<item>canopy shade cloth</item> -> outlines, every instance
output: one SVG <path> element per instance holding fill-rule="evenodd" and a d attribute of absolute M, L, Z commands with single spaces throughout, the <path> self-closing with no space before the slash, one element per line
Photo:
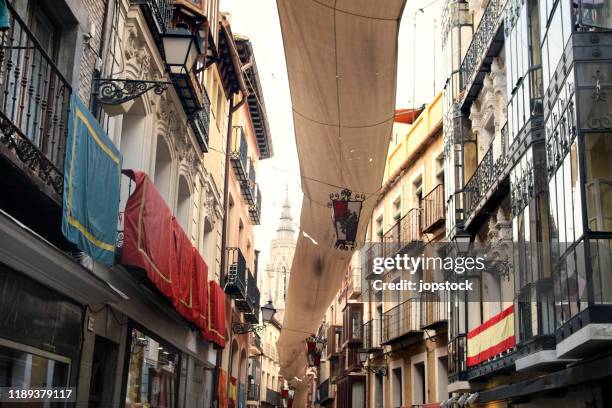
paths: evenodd
<path fill-rule="evenodd" d="M 361 214 L 357 238 L 362 240 L 381 185 L 394 118 L 397 54 L 397 35 L 405 0 L 277 0 L 285 51 L 292 101 L 296 143 L 298 152 L 304 197 L 300 221 L 302 233 L 298 239 L 291 272 L 283 328 L 278 343 L 282 376 L 288 379 L 304 377 L 306 365 L 305 338 L 316 332 L 325 311 L 339 288 L 352 253 L 334 248 L 336 236 L 328 205 L 330 193 L 338 193 L 343 187 L 366 195 Z M 305 395 L 303 386 L 296 390 L 295 403 L 298 407 Z"/>

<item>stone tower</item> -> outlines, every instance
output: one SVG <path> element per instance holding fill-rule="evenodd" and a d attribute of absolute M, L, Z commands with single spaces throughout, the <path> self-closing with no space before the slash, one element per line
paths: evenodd
<path fill-rule="evenodd" d="M 281 324 L 284 316 L 286 294 L 287 292 L 291 267 L 296 245 L 296 240 L 295 236 L 296 228 L 292 215 L 287 189 L 284 203 L 281 212 L 275 238 L 271 241 L 269 257 L 268 263 L 265 272 L 264 292 L 262 298 L 262 305 L 271 300 L 277 310 L 275 317 Z"/>

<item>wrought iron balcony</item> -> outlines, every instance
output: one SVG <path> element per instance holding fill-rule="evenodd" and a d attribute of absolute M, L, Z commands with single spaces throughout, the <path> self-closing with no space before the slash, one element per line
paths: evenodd
<path fill-rule="evenodd" d="M 282 406 L 282 402 L 281 397 L 279 392 L 267 388 L 265 393 L 265 397 L 264 402 L 274 407 L 278 407 Z"/>
<path fill-rule="evenodd" d="M 409 245 L 420 240 L 421 236 L 421 208 L 413 208 L 397 221 L 383 236 L 383 256 L 388 257 L 392 256 L 399 252 Z"/>
<path fill-rule="evenodd" d="M 421 319 L 421 329 L 436 329 L 446 324 L 448 317 L 449 296 L 447 291 L 441 291 L 438 293 L 425 292 L 421 294 L 421 309 L 420 313 Z"/>
<path fill-rule="evenodd" d="M 363 348 L 367 351 L 373 351 L 378 350 L 382 348 L 381 344 L 382 340 L 382 320 L 378 319 L 373 319 L 363 324 L 363 329 L 364 333 Z"/>
<path fill-rule="evenodd" d="M 172 22 L 173 10 L 173 0 L 130 0 L 131 5 L 139 5 L 151 32 L 155 37 L 166 32 Z"/>
<path fill-rule="evenodd" d="M 259 314 L 260 292 L 255 279 L 251 272 L 247 270 L 247 295 L 243 302 L 241 299 L 236 299 L 237 308 L 244 313 L 245 322 L 256 324 L 259 322 Z"/>
<path fill-rule="evenodd" d="M 246 261 L 240 249 L 236 247 L 229 247 L 227 250 L 227 269 L 224 282 L 224 291 L 233 298 L 236 299 L 245 300 L 247 292 L 247 268 Z"/>
<path fill-rule="evenodd" d="M 381 243 L 370 243 L 369 246 L 365 252 L 366 264 L 366 279 L 370 278 L 373 274 L 373 263 L 375 258 L 382 256 L 382 247 Z"/>
<path fill-rule="evenodd" d="M 485 73 L 489 72 L 493 58 L 499 51 L 503 45 L 503 32 L 504 12 L 507 0 L 490 0 L 483 14 L 460 66 L 461 78 L 461 88 L 467 90 L 466 95 L 466 99 L 472 99 L 476 97 L 482 86 Z"/>
<path fill-rule="evenodd" d="M 256 182 L 256 174 L 253 160 L 250 157 L 248 160 L 248 170 L 246 179 L 241 181 L 240 185 L 242 194 L 244 198 L 248 205 L 255 205 L 256 201 L 255 192 L 254 193 Z"/>
<path fill-rule="evenodd" d="M 445 205 L 444 188 L 443 184 L 439 184 L 430 191 L 423 199 L 423 206 L 422 229 L 423 233 L 431 232 L 440 226 L 444 224 L 445 216 Z"/>
<path fill-rule="evenodd" d="M 354 300 L 359 298 L 362 292 L 361 283 L 362 270 L 360 266 L 352 268 L 349 276 L 347 277 L 348 281 L 347 290 L 347 295 L 349 299 Z"/>
<path fill-rule="evenodd" d="M 249 205 L 249 214 L 252 225 L 259 225 L 261 221 L 261 209 L 262 199 L 261 192 L 257 183 L 255 183 L 253 190 L 254 200 L 254 204 Z"/>
<path fill-rule="evenodd" d="M 508 175 L 508 171 L 507 166 L 509 162 L 507 125 L 505 124 L 500 133 L 495 138 L 501 138 L 501 153 L 495 158 L 493 149 L 494 141 L 486 152 L 471 178 L 467 181 L 464 188 L 466 220 L 473 218 L 473 214 L 491 195 L 493 190 L 498 186 L 500 181 Z"/>
<path fill-rule="evenodd" d="M 416 298 L 411 298 L 383 313 L 382 338 L 381 344 L 388 344 L 409 336 L 421 333 L 420 324 L 420 299 Z"/>
<path fill-rule="evenodd" d="M 241 126 L 234 126 L 233 129 L 232 143 L 231 147 L 230 158 L 233 169 L 238 180 L 242 182 L 247 180 L 247 170 L 248 148 L 244 128 Z"/>
<path fill-rule="evenodd" d="M 247 400 L 250 401 L 255 401 L 259 402 L 260 398 L 260 384 L 253 383 L 255 384 L 250 384 L 248 385 L 247 396 Z"/>
<path fill-rule="evenodd" d="M 210 100 L 205 89 L 203 89 L 203 99 L 204 101 L 202 109 L 192 115 L 189 122 L 203 152 L 208 152 L 209 140 L 210 114 Z"/>
<path fill-rule="evenodd" d="M 317 395 L 316 402 L 320 404 L 321 404 L 333 399 L 333 396 L 330 389 L 330 383 L 329 379 L 327 379 L 319 384 L 317 388 Z"/>
<path fill-rule="evenodd" d="M 465 334 L 461 334 L 450 340 L 448 344 L 448 363 L 449 383 L 466 379 L 467 363 L 467 338 Z"/>
<path fill-rule="evenodd" d="M 250 342 L 252 346 L 262 351 L 263 351 L 262 346 L 262 341 L 261 336 L 257 333 L 256 332 L 251 335 L 251 339 Z"/>
<path fill-rule="evenodd" d="M 11 3 L 7 2 L 10 29 L 0 34 L 0 148 L 4 156 L 40 185 L 51 187 L 49 192 L 55 201 L 60 202 L 63 191 L 63 173 L 71 93 L 71 87 L 44 49 L 39 43 L 26 24 L 15 11 Z"/>

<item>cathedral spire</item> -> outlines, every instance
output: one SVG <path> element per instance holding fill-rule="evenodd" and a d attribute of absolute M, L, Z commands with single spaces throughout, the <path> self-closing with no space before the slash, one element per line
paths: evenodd
<path fill-rule="evenodd" d="M 286 185 L 286 191 L 284 204 L 283 204 L 279 222 L 279 226 L 277 230 L 277 239 L 289 239 L 293 240 L 295 231 L 293 218 L 291 212 L 291 206 L 289 200 L 288 185 Z"/>

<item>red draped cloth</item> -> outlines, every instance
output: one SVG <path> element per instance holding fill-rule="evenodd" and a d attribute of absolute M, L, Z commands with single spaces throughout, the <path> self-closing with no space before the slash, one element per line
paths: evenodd
<path fill-rule="evenodd" d="M 193 248 L 194 270 L 194 290 L 196 294 L 194 298 L 193 311 L 193 322 L 201 329 L 204 336 L 208 326 L 208 269 L 207 265 L 202 258 L 196 248 Z"/>
<path fill-rule="evenodd" d="M 194 256 L 193 253 L 194 249 L 189 238 L 174 217 L 172 220 L 174 235 L 175 248 L 178 265 L 178 278 L 175 292 L 175 297 L 172 299 L 175 310 L 186 319 L 195 323 L 193 311 L 194 299 L 196 295 L 195 290 Z"/>
<path fill-rule="evenodd" d="M 123 173 L 134 180 L 136 184 L 134 191 L 127 201 L 125 211 L 124 239 L 121 263 L 128 266 L 138 267 L 146 271 L 148 277 L 161 292 L 170 299 L 174 299 L 176 289 L 175 284 L 179 281 L 178 270 L 178 264 L 175 249 L 175 237 L 172 213 L 159 193 L 149 178 L 145 173 L 131 170 L 124 170 Z"/>
<path fill-rule="evenodd" d="M 225 346 L 225 294 L 219 284 L 214 281 L 209 282 L 208 330 L 203 333 L 204 338 L 215 343 L 221 348 Z"/>

